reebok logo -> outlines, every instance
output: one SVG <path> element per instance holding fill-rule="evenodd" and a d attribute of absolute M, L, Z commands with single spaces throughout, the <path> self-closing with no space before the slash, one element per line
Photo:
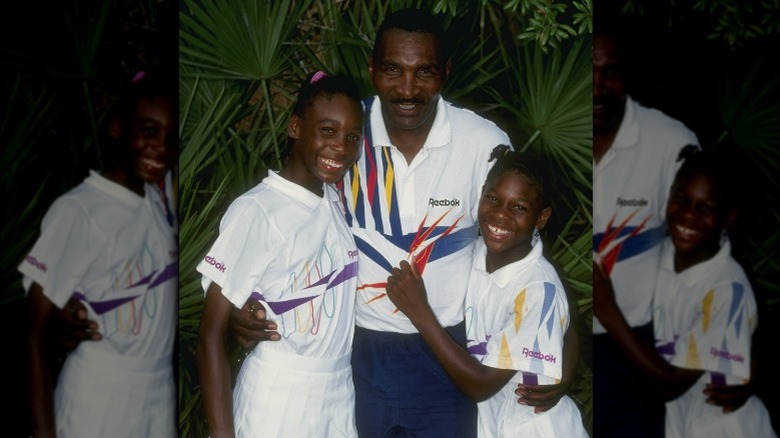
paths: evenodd
<path fill-rule="evenodd" d="M 648 201 L 644 198 L 640 199 L 629 199 L 617 198 L 617 207 L 642 207 L 648 205 Z"/>
<path fill-rule="evenodd" d="M 551 354 L 544 355 L 541 351 L 534 351 L 527 348 L 523 348 L 522 354 L 527 357 L 531 357 L 543 360 L 552 363 L 556 363 L 556 357 Z"/>
<path fill-rule="evenodd" d="M 445 206 L 445 207 L 458 206 L 462 205 L 460 199 L 437 199 L 429 198 L 428 205 L 432 207 Z"/>
<path fill-rule="evenodd" d="M 348 257 L 351 259 L 357 258 L 359 254 L 358 250 L 348 250 L 347 253 Z"/>
<path fill-rule="evenodd" d="M 744 364 L 744 357 L 739 354 L 731 354 L 726 351 L 722 351 L 712 346 L 709 353 L 715 357 L 719 357 L 731 361 L 739 362 Z"/>
<path fill-rule="evenodd" d="M 47 266 L 43 263 L 37 260 L 35 257 L 31 256 L 27 256 L 25 260 L 32 265 L 43 272 L 47 272 Z"/>
<path fill-rule="evenodd" d="M 226 266 L 221 263 L 217 262 L 217 260 L 210 256 L 206 256 L 204 260 L 211 265 L 221 272 L 224 273 L 226 269 Z"/>

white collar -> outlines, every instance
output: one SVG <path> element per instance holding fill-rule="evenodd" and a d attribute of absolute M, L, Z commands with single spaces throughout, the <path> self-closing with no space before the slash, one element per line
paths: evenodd
<path fill-rule="evenodd" d="M 435 118 L 422 149 L 432 148 L 445 146 L 451 142 L 452 132 L 448 110 L 448 103 L 440 96 L 437 103 Z M 369 118 L 371 128 L 372 146 L 376 147 L 383 146 L 392 146 L 382 115 L 381 104 L 379 96 L 375 96 L 371 105 Z"/>

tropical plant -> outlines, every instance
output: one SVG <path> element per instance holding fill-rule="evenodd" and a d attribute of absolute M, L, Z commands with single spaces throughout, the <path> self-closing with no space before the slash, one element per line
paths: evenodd
<path fill-rule="evenodd" d="M 549 165 L 559 177 L 563 197 L 555 205 L 559 223 L 555 232 L 547 236 L 550 251 L 573 295 L 584 326 L 586 343 L 590 338 L 591 294 L 590 141 L 591 137 L 590 102 L 590 1 L 576 1 L 557 4 L 540 1 L 518 2 L 441 0 L 437 1 L 347 1 L 321 0 L 258 2 L 184 0 L 180 18 L 180 266 L 179 427 L 181 436 L 207 436 L 193 355 L 203 295 L 195 267 L 216 236 L 218 222 L 229 201 L 259 182 L 269 169 L 278 169 L 286 152 L 285 125 L 297 84 L 309 72 L 320 69 L 357 78 L 366 97 L 373 92 L 366 67 L 376 29 L 388 11 L 407 6 L 427 7 L 441 15 L 452 36 L 454 51 L 452 73 L 443 92 L 447 99 L 492 119 L 507 132 L 517 147 L 538 149 L 550 157 Z M 591 424 L 591 375 L 586 359 L 581 361 L 574 393 L 587 427 Z"/>

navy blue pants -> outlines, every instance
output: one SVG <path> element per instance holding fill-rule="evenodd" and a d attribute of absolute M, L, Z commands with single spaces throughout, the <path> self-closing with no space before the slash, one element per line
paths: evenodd
<path fill-rule="evenodd" d="M 476 437 L 477 406 L 454 385 L 419 334 L 404 334 L 381 332 L 356 327 L 352 363 L 356 397 L 356 420 L 360 438 L 411 437 L 457 437 L 472 438 Z M 465 345 L 465 334 L 464 323 L 445 329 L 460 345 Z"/>
<path fill-rule="evenodd" d="M 593 415 L 594 423 L 593 436 L 598 438 L 625 437 L 648 438 L 662 438 L 664 434 L 664 403 L 657 395 L 648 379 L 628 360 L 622 351 L 613 341 L 608 334 L 593 335 L 593 355 L 594 361 L 593 372 Z M 641 339 L 649 345 L 653 346 L 654 342 L 652 323 L 632 329 Z"/>

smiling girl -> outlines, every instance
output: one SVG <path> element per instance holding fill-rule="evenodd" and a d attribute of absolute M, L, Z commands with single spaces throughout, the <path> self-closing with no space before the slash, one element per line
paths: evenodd
<path fill-rule="evenodd" d="M 775 437 L 766 408 L 758 397 L 752 395 L 743 406 L 733 412 L 725 413 L 720 406 L 708 404 L 702 393 L 708 384 L 723 385 L 744 384 L 750 380 L 752 335 L 758 323 L 756 303 L 750 283 L 742 268 L 731 256 L 731 248 L 726 231 L 736 217 L 733 171 L 721 158 L 694 148 L 685 148 L 680 156 L 685 161 L 678 171 L 671 188 L 666 210 L 668 236 L 663 244 L 661 265 L 654 300 L 654 325 L 656 352 L 646 347 L 631 333 L 616 304 L 610 282 L 598 265 L 594 265 L 594 280 L 605 283 L 600 289 L 608 293 L 594 295 L 594 312 L 639 370 L 651 379 L 666 404 L 665 436 L 669 438 L 702 437 Z"/>
<path fill-rule="evenodd" d="M 578 408 L 566 395 L 551 409 L 537 414 L 532 406 L 518 404 L 514 391 L 517 384 L 548 385 L 561 382 L 563 360 L 563 338 L 570 322 L 567 296 L 555 269 L 545 258 L 538 231 L 546 225 L 551 213 L 549 184 L 539 163 L 529 154 L 516 152 L 503 145 L 494 149 L 491 159 L 497 160 L 487 176 L 478 208 L 478 220 L 482 238 L 478 240 L 466 297 L 465 311 L 468 351 L 460 347 L 439 324 L 426 298 L 425 286 L 415 265 L 403 260 L 388 279 L 387 292 L 394 304 L 412 321 L 456 385 L 478 404 L 478 429 L 480 437 L 587 437 Z"/>
<path fill-rule="evenodd" d="M 319 72 L 303 83 L 288 126 L 291 153 L 279 173 L 273 171 L 258 185 L 234 200 L 221 220 L 219 237 L 198 266 L 206 296 L 198 334 L 197 357 L 206 414 L 211 437 L 253 436 L 356 436 L 354 416 L 354 390 L 350 363 L 352 346 L 358 250 L 344 218 L 342 208 L 334 185 L 356 161 L 362 136 L 363 112 L 355 84 L 342 77 L 329 76 Z M 232 391 L 225 340 L 231 309 L 242 306 L 250 296 L 259 300 L 278 327 L 280 341 L 261 343 L 243 362 Z"/>

